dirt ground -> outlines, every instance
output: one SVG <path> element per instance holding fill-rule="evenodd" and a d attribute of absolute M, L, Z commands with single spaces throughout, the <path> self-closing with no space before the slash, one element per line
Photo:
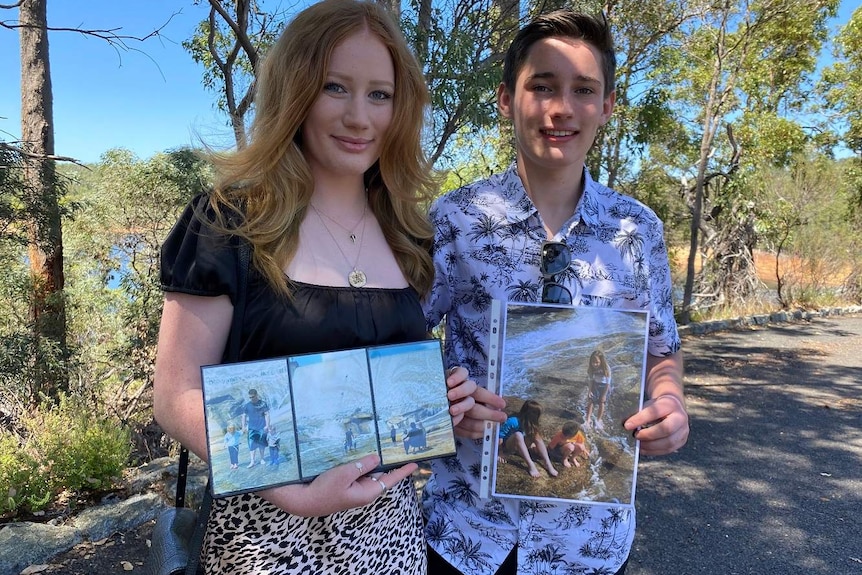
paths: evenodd
<path fill-rule="evenodd" d="M 89 575 L 114 575 L 124 573 L 143 575 L 147 573 L 145 563 L 150 545 L 150 539 L 154 522 L 150 521 L 132 531 L 117 533 L 104 540 L 93 542 L 85 542 L 54 558 L 49 564 L 32 566 L 22 571 L 22 575 L 38 574 Z"/>

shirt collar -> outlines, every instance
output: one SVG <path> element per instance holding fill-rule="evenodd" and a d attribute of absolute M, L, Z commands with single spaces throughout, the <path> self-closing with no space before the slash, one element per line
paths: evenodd
<path fill-rule="evenodd" d="M 517 163 L 513 162 L 501 175 L 500 184 L 507 205 L 506 216 L 511 223 L 517 223 L 522 222 L 534 216 L 538 217 L 537 209 L 527 194 L 517 169 Z M 584 191 L 571 218 L 564 224 L 563 228 L 567 233 L 582 220 L 589 228 L 597 224 L 597 209 L 586 209 L 585 206 L 596 206 L 600 201 L 600 193 L 603 187 L 593 180 L 585 166 L 583 170 L 584 186 Z"/>

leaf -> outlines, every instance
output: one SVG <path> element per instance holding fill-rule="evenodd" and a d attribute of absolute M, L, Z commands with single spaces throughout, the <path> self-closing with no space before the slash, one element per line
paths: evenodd
<path fill-rule="evenodd" d="M 131 571 L 135 568 L 134 567 L 132 563 L 128 561 L 122 561 L 121 564 L 124 570 L 127 571 Z"/>
<path fill-rule="evenodd" d="M 49 564 L 40 564 L 38 565 L 33 565 L 26 568 L 20 572 L 20 575 L 30 575 L 43 572 L 53 566 Z"/>

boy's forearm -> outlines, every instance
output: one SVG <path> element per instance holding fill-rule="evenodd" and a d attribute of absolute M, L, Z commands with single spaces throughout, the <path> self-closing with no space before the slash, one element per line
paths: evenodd
<path fill-rule="evenodd" d="M 683 384 L 683 355 L 681 350 L 670 356 L 647 356 L 646 394 L 651 400 L 661 396 L 673 396 L 685 408 L 685 400 Z"/>

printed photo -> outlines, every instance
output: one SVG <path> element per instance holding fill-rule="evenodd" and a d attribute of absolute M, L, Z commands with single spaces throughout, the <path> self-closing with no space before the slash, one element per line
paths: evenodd
<path fill-rule="evenodd" d="M 299 447 L 300 467 L 303 477 L 312 477 L 336 466 L 378 451 L 373 405 L 367 357 L 365 349 L 342 351 L 291 357 L 290 362 Z"/>
<path fill-rule="evenodd" d="M 622 426 L 623 420 L 640 409 L 643 399 L 648 323 L 648 314 L 642 311 L 601 308 L 508 303 L 504 307 L 500 350 L 499 391 L 507 402 L 507 419 L 490 438 L 493 454 L 492 492 L 495 496 L 600 503 L 633 504 L 638 454 L 637 441 Z"/>
<path fill-rule="evenodd" d="M 376 452 L 381 460 L 380 471 L 410 462 L 455 455 L 454 431 L 448 409 L 447 389 L 440 340 L 433 340 L 284 357 L 275 359 L 201 367 L 212 491 L 214 498 L 287 484 L 310 481 L 329 469 Z"/>
<path fill-rule="evenodd" d="M 373 384 L 375 407 L 377 414 L 376 424 L 381 442 L 381 459 L 384 466 L 402 465 L 408 462 L 454 454 L 455 449 L 453 432 L 446 395 L 445 374 L 439 340 L 431 340 L 421 342 L 371 348 L 368 353 Z"/>
<path fill-rule="evenodd" d="M 288 366 L 285 358 L 260 361 L 202 367 L 202 372 L 212 488 L 214 496 L 229 494 L 298 481 L 300 476 L 297 460 Z"/>

